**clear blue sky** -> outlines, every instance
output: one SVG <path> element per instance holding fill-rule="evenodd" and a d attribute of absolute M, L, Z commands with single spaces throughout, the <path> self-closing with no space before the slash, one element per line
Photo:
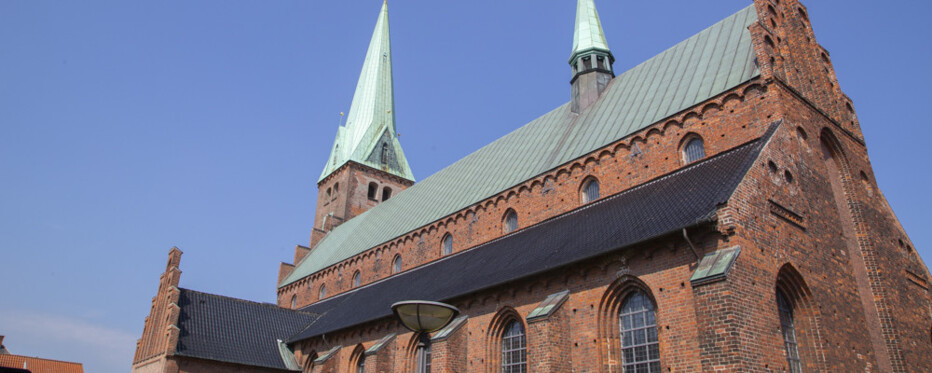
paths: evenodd
<path fill-rule="evenodd" d="M 317 192 L 315 183 L 328 154 L 341 111 L 347 111 L 381 1 L 70 1 L 0 0 L 0 317 L 0 331 L 12 353 L 83 362 L 87 372 L 127 372 L 170 247 L 182 248 L 182 287 L 259 301 L 274 302 L 278 263 L 292 260 L 294 244 L 307 244 Z M 390 4 L 397 120 L 402 143 L 416 177 L 421 179 L 568 100 L 569 58 L 576 1 L 447 1 L 393 0 Z M 930 56 L 926 15 L 932 13 L 931 2 L 807 1 L 818 40 L 830 51 L 842 89 L 855 101 L 878 182 L 926 262 L 932 257 L 929 154 Z M 750 0 L 684 1 L 602 1 L 597 2 L 618 72 L 630 68 L 749 4 Z"/>

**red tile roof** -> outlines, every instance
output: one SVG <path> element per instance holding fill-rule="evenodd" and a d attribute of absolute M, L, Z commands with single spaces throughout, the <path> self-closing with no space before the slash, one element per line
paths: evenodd
<path fill-rule="evenodd" d="M 17 368 L 21 369 L 25 368 L 33 373 L 83 373 L 83 368 L 81 363 L 66 362 L 39 358 L 35 357 L 30 357 L 8 354 L 2 354 L 0 357 L 0 367 Z"/>

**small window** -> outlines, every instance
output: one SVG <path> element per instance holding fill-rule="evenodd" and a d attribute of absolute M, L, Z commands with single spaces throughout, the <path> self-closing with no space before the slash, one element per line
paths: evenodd
<path fill-rule="evenodd" d="M 353 276 L 353 281 L 352 279 L 353 286 L 354 288 L 360 286 L 361 280 L 361 275 L 359 271 L 356 271 Z"/>
<path fill-rule="evenodd" d="M 503 220 L 503 232 L 506 233 L 512 232 L 518 228 L 518 219 L 517 215 L 514 210 L 510 209 L 505 213 Z"/>
<path fill-rule="evenodd" d="M 326 191 L 326 196 L 328 201 L 329 201 L 332 195 L 332 191 L 331 188 L 328 187 Z"/>
<path fill-rule="evenodd" d="M 388 161 L 388 147 L 387 143 L 382 143 L 381 147 L 380 162 L 383 165 L 387 165 Z"/>
<path fill-rule="evenodd" d="M 590 178 L 583 182 L 583 186 L 581 189 L 580 197 L 583 204 L 591 202 L 596 200 L 600 197 L 599 184 L 598 179 Z"/>
<path fill-rule="evenodd" d="M 701 159 L 705 157 L 704 147 L 704 143 L 701 137 L 695 136 L 686 142 L 685 146 L 683 148 L 683 157 L 686 164 L 691 163 Z"/>
<path fill-rule="evenodd" d="M 442 254 L 444 255 L 448 255 L 452 253 L 453 246 L 453 242 L 452 235 L 448 234 L 447 234 L 443 237 L 442 242 Z"/>
<path fill-rule="evenodd" d="M 388 187 L 384 187 L 382 193 L 382 201 L 385 201 L 392 197 L 392 189 Z"/>
<path fill-rule="evenodd" d="M 296 295 L 293 295 L 291 299 L 291 309 L 296 309 L 297 303 L 297 299 Z"/>
<path fill-rule="evenodd" d="M 402 259 L 400 255 L 396 255 L 392 263 L 392 273 L 397 273 L 401 271 L 402 269 Z"/>
<path fill-rule="evenodd" d="M 339 183 L 335 183 L 333 187 L 333 193 L 335 197 L 339 192 Z"/>
<path fill-rule="evenodd" d="M 527 372 L 527 348 L 525 332 L 522 324 L 514 319 L 506 328 L 502 338 L 502 373 L 523 373 Z"/>
<path fill-rule="evenodd" d="M 792 306 L 786 298 L 782 291 L 778 290 L 776 294 L 781 327 L 787 359 L 791 373 L 802 373 L 801 362 L 798 351 L 798 344 L 795 333 L 794 317 Z"/>
<path fill-rule="evenodd" d="M 378 185 L 374 182 L 370 182 L 368 186 L 368 199 L 372 200 L 376 200 L 378 191 Z"/>
<path fill-rule="evenodd" d="M 326 296 L 326 285 L 324 284 L 322 284 L 319 289 L 319 299 L 324 299 Z"/>

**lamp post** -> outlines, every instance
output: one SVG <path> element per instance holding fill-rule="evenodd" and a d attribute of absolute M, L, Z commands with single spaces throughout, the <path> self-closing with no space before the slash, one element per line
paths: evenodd
<path fill-rule="evenodd" d="M 394 314 L 406 328 L 418 334 L 418 340 L 417 369 L 418 373 L 424 372 L 428 362 L 425 351 L 427 350 L 430 341 L 429 333 L 439 330 L 448 325 L 460 312 L 457 308 L 451 305 L 438 302 L 415 300 L 394 303 L 391 307 Z"/>

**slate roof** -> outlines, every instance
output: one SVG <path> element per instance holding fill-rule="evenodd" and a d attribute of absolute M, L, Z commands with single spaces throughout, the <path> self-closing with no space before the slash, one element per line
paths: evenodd
<path fill-rule="evenodd" d="M 640 130 L 663 119 L 759 76 L 748 26 L 757 20 L 756 11 L 752 5 L 614 78 L 597 102 L 579 115 L 571 113 L 567 103 L 475 152 L 334 229 L 313 249 L 279 285 L 284 286 L 355 255 L 421 227 Z"/>
<path fill-rule="evenodd" d="M 417 299 L 437 301 L 446 301 L 495 286 L 608 253 L 698 224 L 710 221 L 719 207 L 727 201 L 775 129 L 776 125 L 761 138 L 620 193 L 466 251 L 461 252 L 308 306 L 302 310 L 322 315 L 313 324 L 289 340 L 294 342 L 392 315 L 390 305 L 398 301 Z"/>
<path fill-rule="evenodd" d="M 284 340 L 301 330 L 316 319 L 316 314 L 286 309 L 270 304 L 260 303 L 184 289 L 180 289 L 179 305 L 181 312 L 179 318 L 180 337 L 176 349 L 176 355 L 254 366 L 286 370 L 289 368 L 283 360 L 279 347 L 278 340 Z"/>

